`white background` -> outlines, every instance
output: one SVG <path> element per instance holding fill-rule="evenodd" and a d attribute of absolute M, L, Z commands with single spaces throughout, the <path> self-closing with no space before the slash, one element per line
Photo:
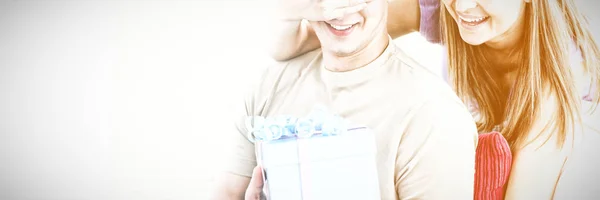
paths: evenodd
<path fill-rule="evenodd" d="M 229 126 L 227 113 L 233 102 L 239 99 L 246 82 L 252 79 L 271 62 L 261 42 L 269 39 L 265 35 L 261 5 L 252 0 L 183 0 L 77 1 L 73 0 L 37 1 L 0 0 L 0 200 L 70 200 L 205 199 L 218 161 L 223 140 L 220 127 Z M 439 70 L 441 51 L 439 46 L 427 43 L 416 33 L 397 39 L 396 43 L 419 61 L 435 70 Z"/>

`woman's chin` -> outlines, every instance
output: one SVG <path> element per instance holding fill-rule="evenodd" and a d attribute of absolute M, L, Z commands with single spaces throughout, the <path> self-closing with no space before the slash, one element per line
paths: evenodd
<path fill-rule="evenodd" d="M 475 34 L 463 33 L 461 31 L 461 37 L 464 42 L 470 45 L 477 46 L 482 44 L 488 41 L 479 34 Z"/>
<path fill-rule="evenodd" d="M 477 46 L 483 44 L 485 41 L 486 40 L 482 40 L 477 38 L 463 38 L 463 41 L 468 44 L 473 46 Z"/>

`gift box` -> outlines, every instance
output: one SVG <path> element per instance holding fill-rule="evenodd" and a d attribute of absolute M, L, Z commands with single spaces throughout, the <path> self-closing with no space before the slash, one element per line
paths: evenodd
<path fill-rule="evenodd" d="M 374 135 L 367 127 L 361 126 L 348 128 L 348 123 L 338 116 L 322 114 L 305 118 L 279 117 L 255 120 L 260 128 L 254 129 L 252 138 L 255 143 L 257 160 L 264 170 L 265 190 L 271 200 L 302 200 L 359 199 L 363 200 L 380 199 L 380 194 L 376 162 L 376 151 Z"/>

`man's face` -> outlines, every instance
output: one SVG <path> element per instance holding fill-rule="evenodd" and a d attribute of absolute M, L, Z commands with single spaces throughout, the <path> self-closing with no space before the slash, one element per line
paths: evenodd
<path fill-rule="evenodd" d="M 360 12 L 344 16 L 343 18 L 336 19 L 328 21 L 312 21 L 310 22 L 318 37 L 323 51 L 327 51 L 341 57 L 352 55 L 357 52 L 366 47 L 374 38 L 379 36 L 382 32 L 386 31 L 387 1 L 385 0 L 374 0 L 368 4 L 368 6 Z"/>

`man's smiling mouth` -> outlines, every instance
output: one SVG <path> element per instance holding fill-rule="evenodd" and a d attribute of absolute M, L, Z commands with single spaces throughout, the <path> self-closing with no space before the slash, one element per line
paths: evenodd
<path fill-rule="evenodd" d="M 339 36 L 346 36 L 350 34 L 354 29 L 358 23 L 350 24 L 333 24 L 325 22 L 326 23 L 328 28 L 334 35 Z"/>

